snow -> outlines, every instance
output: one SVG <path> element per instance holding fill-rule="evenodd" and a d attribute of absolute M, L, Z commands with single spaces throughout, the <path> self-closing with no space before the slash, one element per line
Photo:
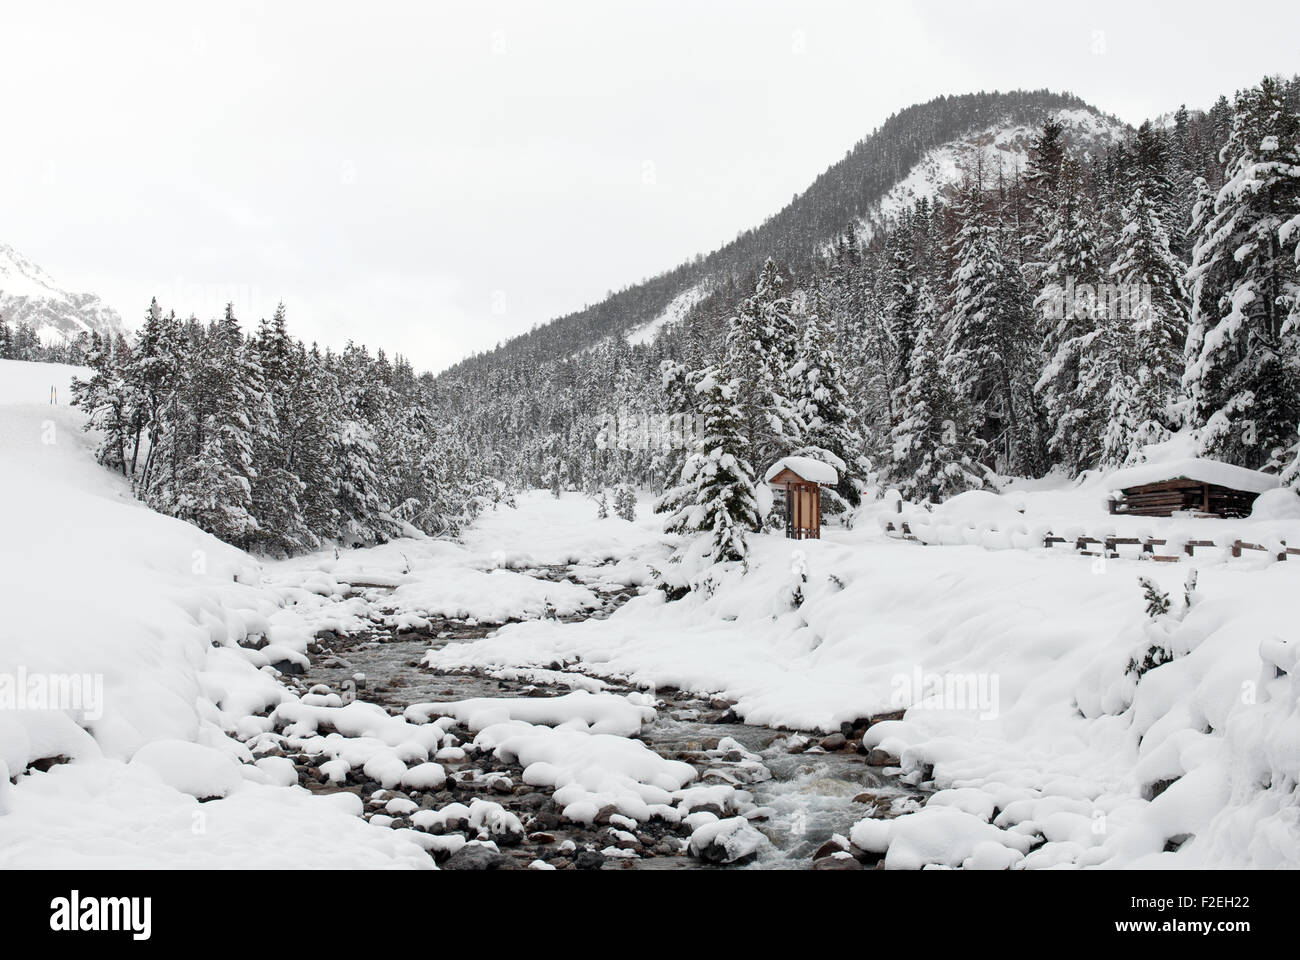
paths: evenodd
<path fill-rule="evenodd" d="M 426 720 L 433 715 L 454 717 L 473 731 L 480 731 L 493 724 L 517 720 L 532 724 L 577 727 L 597 734 L 606 733 L 621 737 L 630 737 L 639 733 L 643 725 L 655 717 L 654 708 L 618 695 L 599 694 L 593 695 L 583 689 L 560 697 L 532 698 L 480 698 L 458 701 L 416 704 L 406 708 L 407 719 Z"/>
<path fill-rule="evenodd" d="M 1176 479 L 1185 479 L 1255 493 L 1263 493 L 1279 486 L 1278 477 L 1221 462 L 1200 458 L 1188 458 L 1162 462 L 1146 463 L 1117 471 L 1106 478 L 1105 486 L 1112 490 L 1121 490 L 1152 483 Z"/>
<path fill-rule="evenodd" d="M 51 382 L 64 397 L 74 369 L 0 362 L 0 497 L 20 505 L 0 518 L 0 579 L 7 597 L 0 624 L 0 677 L 87 675 L 102 682 L 102 698 L 77 708 L 0 710 L 0 867 L 429 867 L 429 851 L 452 852 L 466 841 L 424 832 L 461 821 L 489 840 L 515 832 L 516 819 L 485 800 L 411 813 L 412 830 L 392 828 L 403 802 L 365 819 L 356 794 L 311 795 L 282 757 L 252 758 L 266 744 L 320 758 L 321 771 L 336 782 L 358 767 L 390 788 L 430 789 L 446 775 L 437 759 L 486 752 L 521 764 L 525 784 L 552 787 L 565 819 L 624 827 L 656 818 L 690 824 L 694 852 L 738 860 L 761 850 L 748 795 L 729 784 L 696 784 L 694 766 L 660 756 L 635 737 L 655 716 L 655 689 L 669 685 L 726 698 L 745 721 L 811 732 L 904 709 L 904 717 L 871 724 L 862 743 L 892 753 L 910 782 L 933 781 L 929 802 L 891 819 L 858 822 L 848 839 L 896 868 L 1300 866 L 1295 770 L 1300 764 L 1300 646 L 1294 639 L 1296 562 L 1209 550 L 1181 563 L 1149 563 L 1134 552 L 1108 559 L 1043 548 L 1043 533 L 1300 543 L 1300 513 L 1285 491 L 1266 489 L 1253 516 L 1239 520 L 1109 517 L 1100 503 L 1114 476 L 1012 483 L 1002 494 L 976 490 L 929 510 L 886 498 L 862 506 L 851 530 L 829 525 L 817 542 L 754 534 L 748 566 L 718 569 L 712 588 L 671 603 L 651 585 L 676 544 L 643 508 L 636 521 L 598 520 L 589 498 L 534 492 L 482 517 L 458 544 L 419 539 L 266 565 L 135 502 L 123 483 L 93 463 L 77 412 L 47 404 Z M 428 666 L 542 677 L 557 661 L 592 678 L 567 695 L 416 704 L 403 716 L 320 689 L 295 697 L 269 664 L 300 657 L 316 630 L 368 628 L 379 598 L 392 617 L 413 622 L 452 610 L 503 624 L 484 639 L 429 650 Z M 645 587 L 609 618 L 567 624 L 547 611 L 582 608 L 626 582 Z M 1153 622 L 1145 613 L 1140 575 L 1171 596 L 1172 612 Z M 585 582 L 522 577 L 523 570 L 570 562 Z M 882 527 L 902 519 L 931 546 L 891 538 Z M 1194 605 L 1184 610 L 1184 580 L 1193 565 L 1198 573 Z M 645 693 L 611 694 L 599 681 L 628 682 Z M 1158 648 L 1164 660 L 1139 675 L 1134 668 Z M 464 746 L 448 730 L 458 721 L 475 734 Z M 41 773 L 29 765 L 46 758 L 68 759 Z M 1162 473 L 1183 456 L 1172 443 Z"/>
<path fill-rule="evenodd" d="M 115 332 L 121 329 L 121 320 L 117 313 L 92 295 L 70 293 L 61 288 L 46 271 L 9 245 L 0 242 L 0 313 L 12 322 L 25 321 L 33 323 L 40 340 L 45 343 L 59 342 L 96 329 L 102 332 Z"/>
<path fill-rule="evenodd" d="M 880 525 L 900 519 L 892 500 L 864 505 L 852 530 L 824 527 L 822 540 L 793 544 L 778 535 L 753 536 L 748 573 L 738 567 L 715 576 L 713 589 L 670 603 L 656 590 L 634 598 L 608 619 L 572 624 L 536 620 L 506 625 L 486 639 L 431 650 L 426 662 L 441 669 L 533 669 L 555 661 L 580 662 L 585 673 L 653 689 L 667 685 L 727 698 L 745 721 L 803 730 L 836 731 L 842 723 L 907 708 L 904 719 L 874 723 L 863 742 L 897 755 L 907 778 L 930 777 L 937 791 L 928 805 L 888 821 L 863 821 L 851 839 L 864 849 L 879 849 L 887 867 L 1043 868 L 1057 866 L 1300 866 L 1300 828 L 1292 818 L 1300 715 L 1291 599 L 1300 567 L 1260 553 L 1231 559 L 1223 551 L 1199 550 L 1191 563 L 1155 564 L 1130 553 L 1105 560 L 1042 547 L 1042 532 L 1145 534 L 1153 537 L 1300 542 L 1300 519 L 1278 507 L 1265 519 L 1211 520 L 1110 517 L 1101 505 L 1108 479 L 1093 475 L 1076 484 L 1059 477 L 1011 485 L 1005 493 L 971 492 L 929 511 L 905 505 L 904 517 L 948 546 L 921 546 L 885 536 Z M 544 737 L 595 738 L 577 730 L 517 727 L 516 720 L 480 732 L 491 745 L 516 735 L 536 749 L 534 777 L 553 777 Z M 1139 576 L 1149 577 L 1172 598 L 1174 614 L 1154 623 L 1146 615 Z M 1171 650 L 1173 659 L 1135 678 L 1127 667 L 1155 644 Z M 724 819 L 694 812 L 684 784 L 673 806 L 697 829 Z M 1183 581 L 1194 564 L 1199 576 L 1194 607 L 1182 612 Z M 794 549 L 802 553 L 802 605 L 790 600 Z M 603 800 L 588 781 L 572 814 L 585 815 Z M 621 815 L 643 816 L 631 784 L 623 784 Z M 519 529 L 541 521 L 521 506 Z M 1175 785 L 1155 796 L 1154 785 L 1176 777 Z"/>
<path fill-rule="evenodd" d="M 568 726 L 552 727 L 535 726 L 519 721 L 506 721 L 484 728 L 475 738 L 475 746 L 492 751 L 499 758 L 517 761 L 524 766 L 524 783 L 554 788 L 554 798 L 566 819 L 591 825 L 602 808 L 612 805 L 620 815 L 643 822 L 657 816 L 674 821 L 678 817 L 672 806 L 675 792 L 695 778 L 695 769 L 685 762 L 665 759 L 638 740 L 620 736 L 588 732 Z"/>
<path fill-rule="evenodd" d="M 725 819 L 716 819 L 702 824 L 693 831 L 690 841 L 690 850 L 698 855 L 715 845 L 721 852 L 717 862 L 730 863 L 750 856 L 759 851 L 766 839 L 741 816 Z"/>
<path fill-rule="evenodd" d="M 264 585 L 255 560 L 182 522 L 155 514 L 134 500 L 124 481 L 95 464 L 80 412 L 67 408 L 71 377 L 87 373 L 72 367 L 0 360 L 0 498 L 9 506 L 0 516 L 0 578 L 5 598 L 0 624 L 0 677 L 91 678 L 102 693 L 92 705 L 53 703 L 40 709 L 0 710 L 0 764 L 7 767 L 0 820 L 0 867 L 363 867 L 432 865 L 423 848 L 400 832 L 371 827 L 361 820 L 358 797 L 318 797 L 285 783 L 283 764 L 252 765 L 249 747 L 236 737 L 257 731 L 257 713 L 293 699 L 268 666 L 274 660 L 301 656 L 312 630 L 289 604 L 298 595 L 326 604 L 323 596 Z M 65 758 L 44 774 L 28 767 L 35 760 Z M 270 640 L 262 649 L 241 645 L 253 638 Z M 49 404 L 50 386 L 57 387 L 61 405 Z"/>
<path fill-rule="evenodd" d="M 708 295 L 709 285 L 703 281 L 686 289 L 674 297 L 660 314 L 650 321 L 626 333 L 627 342 L 634 346 L 652 344 L 665 327 L 678 323 L 686 317 L 694 307 Z"/>
<path fill-rule="evenodd" d="M 807 456 L 787 456 L 776 462 L 765 472 L 764 482 L 769 483 L 784 470 L 789 469 L 807 481 L 833 487 L 838 481 L 838 473 L 834 467 L 822 461 Z"/>
<path fill-rule="evenodd" d="M 925 199 L 933 201 L 942 197 L 982 160 L 985 170 L 992 176 L 999 168 L 1009 175 L 1013 170 L 1026 168 L 1032 143 L 1040 128 L 1004 120 L 930 150 L 859 220 L 858 235 L 865 240 L 872 236 L 880 223 L 895 219 L 906 209 Z M 1097 152 L 1110 145 L 1121 143 L 1127 130 L 1121 123 L 1086 109 L 1079 108 L 1056 111 L 1053 115 L 1066 129 L 1066 139 L 1084 155 Z"/>
<path fill-rule="evenodd" d="M 613 516 L 597 522 L 594 501 L 574 493 L 558 499 L 545 491 L 532 491 L 519 495 L 520 512 L 504 506 L 480 516 L 461 544 L 429 539 L 394 541 L 380 546 L 346 551 L 336 558 L 332 551 L 322 551 L 268 565 L 266 579 L 312 607 L 296 611 L 311 632 L 323 629 L 353 630 L 362 627 L 370 608 L 362 597 L 341 604 L 324 602 L 347 593 L 349 583 L 396 587 L 384 595 L 386 605 L 395 611 L 388 625 L 410 628 L 427 627 L 433 618 L 455 618 L 489 623 L 570 615 L 600 606 L 602 589 L 650 582 L 648 562 L 667 549 L 655 515 L 642 504 L 633 523 Z M 588 582 L 550 581 L 527 575 L 541 567 L 566 565 Z M 518 523 L 519 512 L 527 513 L 533 521 L 524 526 Z"/>
<path fill-rule="evenodd" d="M 232 793 L 242 782 L 239 764 L 230 753 L 188 741 L 176 740 L 155 740 L 136 751 L 131 760 L 132 764 L 149 768 L 168 786 L 201 800 L 225 797 Z"/>

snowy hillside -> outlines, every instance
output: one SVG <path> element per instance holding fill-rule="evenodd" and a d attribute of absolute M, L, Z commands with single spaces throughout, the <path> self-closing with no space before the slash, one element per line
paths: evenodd
<path fill-rule="evenodd" d="M 626 338 L 631 345 L 646 345 L 654 342 L 664 328 L 679 323 L 688 316 L 690 312 L 707 294 L 707 287 L 703 282 L 690 287 L 672 300 L 662 313 L 646 324 L 629 332 Z"/>
<path fill-rule="evenodd" d="M 43 343 L 59 342 L 73 339 L 80 333 L 115 333 L 123 329 L 120 316 L 94 294 L 69 292 L 60 287 L 43 269 L 7 244 L 0 243 L 0 315 L 12 326 L 29 324 Z"/>
<path fill-rule="evenodd" d="M 1010 178 L 1025 171 L 1034 139 L 1041 127 L 1019 122 L 1000 122 L 931 150 L 857 222 L 859 237 L 870 238 L 881 225 L 922 200 L 953 200 L 962 179 L 981 165 L 991 183 L 1001 176 Z M 1057 111 L 1050 115 L 1064 128 L 1063 140 L 1070 151 L 1080 158 L 1103 155 L 1105 150 L 1121 143 L 1130 130 L 1127 125 L 1093 110 L 1077 108 Z"/>

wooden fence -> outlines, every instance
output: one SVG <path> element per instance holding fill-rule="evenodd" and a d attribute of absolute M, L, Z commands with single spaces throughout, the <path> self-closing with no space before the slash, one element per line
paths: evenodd
<path fill-rule="evenodd" d="M 1141 546 L 1141 553 L 1134 558 L 1159 562 L 1176 562 L 1194 557 L 1196 548 L 1229 549 L 1233 558 L 1243 557 L 1243 550 L 1272 554 L 1277 561 L 1286 561 L 1289 556 L 1300 556 L 1300 548 L 1289 547 L 1283 540 L 1278 550 L 1258 544 L 1236 539 L 1224 545 L 1212 540 L 1187 540 L 1176 543 L 1179 552 L 1172 554 L 1157 554 L 1154 548 L 1172 546 L 1169 540 L 1156 538 L 1108 537 L 1101 539 L 1085 536 L 1067 538 L 1054 535 L 1050 531 L 1044 536 L 1043 547 L 1050 549 L 1059 544 L 1072 544 L 1074 552 L 1084 556 L 1104 556 L 1108 558 L 1124 558 L 1117 550 L 1120 545 Z M 886 523 L 885 531 L 888 536 L 927 545 L 914 534 L 905 520 L 896 525 L 893 521 Z"/>

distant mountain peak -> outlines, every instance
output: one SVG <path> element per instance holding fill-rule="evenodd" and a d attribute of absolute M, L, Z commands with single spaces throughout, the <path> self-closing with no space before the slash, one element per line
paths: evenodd
<path fill-rule="evenodd" d="M 981 150 L 990 176 L 1001 166 L 1009 177 L 1017 164 L 1023 171 L 1033 139 L 1050 116 L 1062 123 L 1066 145 L 1077 155 L 1099 154 L 1121 142 L 1130 131 L 1124 123 L 1099 111 L 1075 95 L 1044 90 L 1017 90 L 944 96 L 897 111 L 828 168 L 786 206 L 720 248 L 688 260 L 673 269 L 622 289 L 600 302 L 551 321 L 452 367 L 448 374 L 491 365 L 510 355 L 527 355 L 533 362 L 577 355 L 615 337 L 636 345 L 652 344 L 667 328 L 690 322 L 695 308 L 755 271 L 769 255 L 796 272 L 821 256 L 852 226 L 861 242 L 920 198 L 948 197 Z"/>
<path fill-rule="evenodd" d="M 1041 130 L 1041 122 L 1049 116 L 1063 126 L 1063 140 L 1075 156 L 1090 156 L 1122 143 L 1129 130 L 1127 125 L 1090 107 L 1068 107 L 1045 112 L 1040 120 L 1007 116 L 980 129 L 958 137 L 931 149 L 856 222 L 858 237 L 866 240 L 881 226 L 921 200 L 952 199 L 964 176 L 975 167 L 981 155 L 987 177 L 996 177 L 1000 172 L 1009 177 L 1017 170 L 1023 172 L 1028 162 L 1033 142 Z"/>
<path fill-rule="evenodd" d="M 30 324 L 43 343 L 70 341 L 82 333 L 116 334 L 123 329 L 120 315 L 93 293 L 78 293 L 65 290 L 41 267 L 10 245 L 0 242 L 0 314 L 12 327 L 22 323 Z"/>

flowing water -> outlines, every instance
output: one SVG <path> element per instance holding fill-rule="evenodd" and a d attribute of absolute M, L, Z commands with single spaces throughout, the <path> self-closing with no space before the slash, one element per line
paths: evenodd
<path fill-rule="evenodd" d="M 643 729 L 639 738 L 660 755 L 696 765 L 700 783 L 730 782 L 751 794 L 753 803 L 768 810 L 753 825 L 771 841 L 746 868 L 809 868 L 816 852 L 836 834 L 846 837 L 853 824 L 867 816 L 893 816 L 920 803 L 922 793 L 883 769 L 867 765 L 865 757 L 851 748 L 824 752 L 819 745 L 823 734 L 805 733 L 812 746 L 800 752 L 791 752 L 799 733 L 740 723 L 726 704 L 672 689 L 655 691 L 662 702 L 655 720 Z M 358 696 L 400 714 L 409 704 L 483 697 L 550 696 L 593 685 L 591 679 L 569 667 L 566 673 L 544 674 L 548 684 L 494 677 L 472 672 L 442 673 L 420 665 L 427 650 L 451 643 L 474 642 L 497 627 L 447 620 L 417 634 L 378 629 L 364 636 L 322 638 L 310 670 L 298 682 L 305 687 L 322 683 L 337 691 L 356 681 Z M 647 855 L 617 862 L 619 867 L 635 869 L 694 869 L 709 866 L 687 855 Z M 591 828 L 549 823 L 546 832 L 557 842 L 567 837 L 580 844 L 591 840 Z M 604 607 L 572 620 L 609 616 L 634 591 L 609 592 Z M 728 762 L 718 757 L 718 746 L 729 738 L 739 746 Z M 535 574 L 550 580 L 562 576 L 560 568 L 544 568 Z M 608 681 L 596 681 L 614 694 L 633 689 Z M 482 757 L 465 763 L 475 777 L 482 773 Z M 735 762 L 740 754 L 751 755 L 739 772 Z M 509 806 L 509 798 L 487 796 Z M 767 773 L 751 761 L 756 754 Z M 449 773 L 457 773 L 456 764 L 446 764 Z M 370 596 L 382 607 L 382 594 Z"/>

